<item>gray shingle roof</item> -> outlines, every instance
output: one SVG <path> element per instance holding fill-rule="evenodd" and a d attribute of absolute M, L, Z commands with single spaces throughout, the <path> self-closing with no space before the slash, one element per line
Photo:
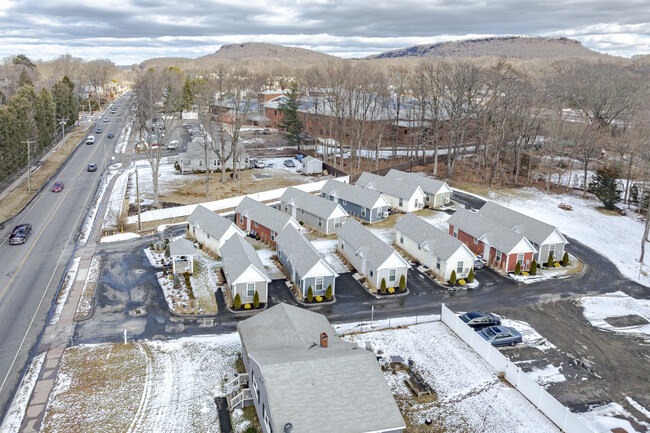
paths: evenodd
<path fill-rule="evenodd" d="M 551 225 L 513 210 L 493 202 L 488 201 L 483 206 L 478 213 L 482 216 L 510 228 L 515 228 L 523 235 L 531 241 L 539 245 L 545 241 L 557 228 Z"/>
<path fill-rule="evenodd" d="M 426 193 L 435 195 L 439 193 L 441 189 L 445 188 L 450 190 L 449 186 L 445 182 L 431 178 L 419 173 L 410 173 L 392 169 L 386 174 L 385 178 L 400 180 L 407 183 L 418 185 Z"/>
<path fill-rule="evenodd" d="M 400 218 L 395 226 L 395 230 L 402 233 L 414 241 L 419 245 L 427 245 L 430 251 L 443 260 L 447 260 L 461 248 L 466 248 L 462 242 L 445 232 L 430 224 L 424 220 L 411 213 L 408 213 Z"/>
<path fill-rule="evenodd" d="M 231 236 L 224 244 L 221 248 L 222 260 L 222 268 L 229 284 L 237 280 L 251 265 L 257 269 L 268 281 L 271 281 L 259 257 L 252 246 L 243 238 L 239 236 Z"/>
<path fill-rule="evenodd" d="M 489 244 L 503 253 L 509 253 L 525 237 L 499 224 L 476 213 L 461 208 L 454 213 L 448 220 L 449 225 L 456 227 L 460 230 L 476 238 L 479 238 L 485 235 Z"/>
<path fill-rule="evenodd" d="M 364 172 L 356 182 L 356 184 L 365 188 L 373 189 L 392 196 L 404 198 L 410 198 L 416 193 L 418 186 L 416 185 L 392 179 L 385 178 L 385 177 L 366 172 Z"/>
<path fill-rule="evenodd" d="M 188 218 L 188 222 L 215 238 L 220 240 L 233 223 L 225 218 L 213 212 L 199 204 Z"/>
<path fill-rule="evenodd" d="M 280 304 L 238 324 L 238 328 L 247 352 L 260 365 L 274 431 L 282 432 L 285 424 L 291 422 L 295 432 L 326 433 L 351 433 L 399 430 L 406 426 L 373 353 L 341 340 L 323 315 L 284 304 Z M 321 348 L 318 343 L 321 331 L 327 333 L 329 342 L 328 348 Z M 323 402 L 325 408 L 310 410 L 305 407 L 305 402 Z"/>
<path fill-rule="evenodd" d="M 280 200 L 283 204 L 293 200 L 297 208 L 305 211 L 322 218 L 325 220 L 329 219 L 333 212 L 339 208 L 344 215 L 348 215 L 337 203 L 327 200 L 319 196 L 314 195 L 292 187 L 289 187 L 282 195 Z"/>
<path fill-rule="evenodd" d="M 306 238 L 293 227 L 289 226 L 284 229 L 276 238 L 276 246 L 281 249 L 301 277 L 305 275 L 321 260 L 331 271 L 333 275 L 338 275 L 322 257 L 320 254 Z"/>
<path fill-rule="evenodd" d="M 291 216 L 279 210 L 248 197 L 245 197 L 236 208 L 235 211 L 238 215 L 246 212 L 246 217 L 264 226 L 277 233 L 280 233 L 290 222 L 292 218 Z"/>
<path fill-rule="evenodd" d="M 186 256 L 195 254 L 194 246 L 192 242 L 185 238 L 180 238 L 170 242 L 169 246 L 170 248 L 170 256 Z"/>
<path fill-rule="evenodd" d="M 372 210 L 373 207 L 382 196 L 381 192 L 368 189 L 358 186 L 330 179 L 325 184 L 321 189 L 321 191 L 329 196 L 333 191 L 337 197 L 350 203 L 356 204 Z"/>
<path fill-rule="evenodd" d="M 378 268 L 395 252 L 393 248 L 388 245 L 372 233 L 361 224 L 353 219 L 349 219 L 337 230 L 337 235 L 346 242 L 353 248 L 355 253 L 360 252 L 366 260 L 373 265 L 374 268 Z"/>

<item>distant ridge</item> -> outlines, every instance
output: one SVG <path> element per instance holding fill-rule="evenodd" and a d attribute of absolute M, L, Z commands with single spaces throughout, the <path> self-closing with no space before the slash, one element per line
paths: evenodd
<path fill-rule="evenodd" d="M 510 36 L 506 37 L 493 37 L 443 42 L 432 44 L 419 45 L 406 48 L 387 51 L 367 58 L 374 59 L 408 57 L 460 57 L 471 58 L 489 56 L 523 59 L 527 60 L 549 58 L 558 59 L 581 58 L 593 58 L 605 55 L 584 47 L 579 41 L 563 37 L 552 38 L 548 37 L 533 37 Z"/>

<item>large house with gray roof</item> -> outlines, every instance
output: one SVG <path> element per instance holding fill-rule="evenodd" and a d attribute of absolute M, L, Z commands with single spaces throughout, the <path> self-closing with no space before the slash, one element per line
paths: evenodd
<path fill-rule="evenodd" d="M 464 243 L 413 214 L 409 213 L 401 217 L 395 226 L 396 236 L 395 242 L 398 247 L 427 267 L 444 281 L 449 281 L 453 270 L 455 272 L 457 279 L 466 278 L 473 267 L 476 256 Z"/>
<path fill-rule="evenodd" d="M 287 227 L 276 237 L 276 253 L 278 259 L 284 267 L 287 273 L 305 299 L 311 286 L 314 296 L 324 296 L 331 284 L 333 296 L 335 292 L 335 279 L 339 276 L 334 270 L 307 239 L 299 232 L 292 227 Z"/>
<path fill-rule="evenodd" d="M 460 208 L 448 219 L 449 229 L 449 234 L 463 242 L 474 254 L 479 255 L 492 267 L 503 272 L 514 272 L 518 262 L 522 271 L 529 271 L 536 250 L 532 244 L 526 237 L 499 224 L 476 213 Z"/>
<path fill-rule="evenodd" d="M 393 179 L 420 186 L 425 195 L 425 206 L 432 208 L 439 208 L 448 205 L 451 200 L 451 189 L 445 182 L 431 178 L 422 173 L 410 173 L 398 170 L 392 169 L 386 174 L 385 178 Z"/>
<path fill-rule="evenodd" d="M 389 203 L 391 208 L 403 212 L 411 212 L 419 210 L 424 207 L 425 199 L 425 195 L 421 188 L 417 185 L 393 179 L 389 179 L 385 177 L 370 173 L 364 171 L 356 182 L 356 185 L 369 189 L 381 192 Z"/>
<path fill-rule="evenodd" d="M 295 219 L 289 215 L 273 207 L 266 205 L 249 197 L 245 197 L 235 209 L 235 221 L 238 226 L 247 233 L 251 233 L 255 236 L 259 236 L 262 241 L 274 246 L 276 245 L 275 238 L 283 229 L 289 225 L 300 231 L 301 227 Z"/>
<path fill-rule="evenodd" d="M 201 244 L 207 249 L 217 255 L 221 257 L 221 248 L 228 239 L 233 236 L 244 236 L 243 231 L 227 219 L 213 212 L 201 205 L 198 205 L 188 218 L 188 232 L 189 236 Z"/>
<path fill-rule="evenodd" d="M 384 221 L 388 216 L 389 204 L 381 192 L 346 183 L 331 179 L 327 181 L 321 189 L 321 197 L 336 202 L 351 216 L 368 223 L 374 223 L 380 221 Z"/>
<path fill-rule="evenodd" d="M 324 315 L 282 303 L 236 324 L 242 345 L 242 353 L 250 395 L 264 433 L 306 432 L 313 433 L 401 433 L 407 427 L 373 352 L 360 348 L 354 344 L 341 340 Z"/>
<path fill-rule="evenodd" d="M 343 224 L 348 216 L 347 212 L 337 203 L 325 199 L 321 197 L 303 191 L 293 187 L 289 187 L 282 195 L 280 199 L 282 210 L 290 215 L 298 221 L 302 221 L 306 225 L 326 235 L 333 233 Z"/>
<path fill-rule="evenodd" d="M 258 293 L 260 303 L 266 303 L 268 299 L 268 284 L 271 280 L 253 246 L 240 236 L 233 236 L 221 247 L 222 255 L 222 267 L 228 286 L 231 298 L 233 301 L 238 294 L 240 297 L 242 305 L 248 303 L 252 305 L 255 293 Z"/>
<path fill-rule="evenodd" d="M 477 213 L 482 216 L 498 223 L 526 237 L 533 245 L 538 250 L 535 254 L 534 258 L 541 265 L 547 263 L 550 254 L 555 262 L 562 260 L 566 246 L 568 242 L 561 232 L 556 227 L 493 202 L 488 201 L 483 206 Z"/>
<path fill-rule="evenodd" d="M 379 289 L 383 280 L 388 288 L 398 288 L 402 275 L 407 282 L 407 272 L 411 265 L 391 247 L 354 219 L 349 219 L 337 232 L 338 238 L 337 249 L 354 267 L 360 273 L 366 277 L 366 281 L 370 283 L 372 287 Z"/>

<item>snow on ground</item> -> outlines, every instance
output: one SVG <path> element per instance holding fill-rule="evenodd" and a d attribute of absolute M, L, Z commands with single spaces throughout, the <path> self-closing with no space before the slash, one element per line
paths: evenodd
<path fill-rule="evenodd" d="M 275 263 L 271 258 L 272 256 L 276 255 L 276 251 L 274 250 L 264 248 L 256 251 L 263 265 L 267 268 L 267 272 L 271 279 L 284 279 L 284 274 L 280 270 Z"/>
<path fill-rule="evenodd" d="M 430 402 L 416 402 L 410 391 L 403 384 L 404 377 L 387 371 L 385 376 L 395 395 L 404 416 L 413 424 L 422 425 L 426 418 L 433 420 L 433 426 L 441 430 L 490 433 L 517 432 L 559 432 L 558 428 L 514 388 L 499 379 L 495 370 L 459 338 L 442 322 L 431 322 L 398 329 L 394 329 L 344 336 L 345 340 L 362 344 L 369 340 L 374 350 L 382 350 L 387 355 L 398 355 L 414 361 L 417 370 L 437 394 L 437 399 Z"/>
<path fill-rule="evenodd" d="M 96 288 L 99 277 L 100 267 L 102 260 L 100 255 L 94 255 L 91 260 L 87 275 L 85 279 L 81 297 L 79 301 L 75 315 L 75 320 L 78 320 L 82 318 L 89 318 L 91 313 L 93 310 Z"/>
<path fill-rule="evenodd" d="M 218 286 L 218 277 L 220 270 L 221 262 L 214 259 L 202 251 L 195 249 L 194 264 L 194 273 L 190 278 L 194 295 L 197 301 L 198 306 L 201 311 L 208 314 L 217 313 L 218 309 L 215 296 L 215 292 Z"/>
<path fill-rule="evenodd" d="M 566 377 L 559 371 L 561 367 L 557 367 L 552 365 L 549 365 L 544 368 L 534 368 L 530 371 L 527 371 L 526 374 L 537 383 L 542 386 L 546 386 L 555 383 L 562 382 L 566 381 Z"/>
<path fill-rule="evenodd" d="M 372 149 L 361 149 L 361 156 L 366 158 L 393 159 L 393 150 L 381 150 L 378 152 Z M 331 154 L 335 153 L 336 155 L 340 155 L 340 149 L 331 147 L 336 143 L 333 139 L 321 140 L 321 142 L 327 141 L 329 146 L 317 145 L 318 153 L 323 154 L 327 152 Z M 414 158 L 418 158 L 422 157 L 423 152 L 419 151 L 415 155 L 411 149 L 398 148 L 396 151 L 396 157 L 407 157 L 411 156 Z M 438 151 L 439 156 L 447 154 L 447 149 L 440 148 Z M 426 156 L 430 157 L 435 154 L 435 150 L 426 150 Z M 344 159 L 350 158 L 351 152 L 346 150 L 343 154 Z M 474 149 L 473 145 L 466 148 L 470 151 Z"/>
<path fill-rule="evenodd" d="M 526 322 L 503 318 L 499 316 L 501 319 L 503 326 L 515 328 L 522 336 L 522 344 L 526 346 L 534 347 L 543 352 L 557 348 L 555 346 L 542 336 L 532 327 Z"/>
<path fill-rule="evenodd" d="M 105 243 L 114 242 L 132 239 L 141 237 L 141 236 L 135 233 L 125 232 L 127 233 L 119 233 L 112 235 L 102 237 L 99 242 L 101 243 Z"/>
<path fill-rule="evenodd" d="M 186 338 L 170 341 L 146 341 L 92 345 L 82 345 L 66 349 L 43 423 L 43 431 L 54 432 L 68 432 L 73 425 L 79 431 L 92 431 L 97 433 L 121 431 L 164 432 L 192 432 L 219 431 L 219 421 L 214 398 L 225 395 L 227 382 L 236 375 L 235 362 L 240 350 L 240 342 L 237 333 Z"/>
<path fill-rule="evenodd" d="M 549 223 L 556 226 L 566 235 L 573 238 L 595 250 L 612 261 L 623 275 L 646 286 L 650 286 L 650 274 L 639 277 L 639 271 L 640 241 L 643 237 L 644 223 L 633 214 L 626 216 L 610 215 L 599 212 L 596 208 L 601 206 L 600 202 L 592 198 L 584 198 L 569 194 L 548 194 L 533 188 L 523 188 L 515 194 L 489 192 L 488 198 L 522 213 Z M 558 203 L 566 203 L 574 208 L 570 211 L 566 211 L 558 207 Z M 645 269 L 650 265 L 650 254 L 646 254 Z"/>
<path fill-rule="evenodd" d="M 125 153 L 129 138 L 130 137 L 134 119 L 130 116 L 127 120 L 127 122 L 118 138 L 115 148 L 114 153 Z"/>
<path fill-rule="evenodd" d="M 177 173 L 172 163 L 167 163 L 167 158 L 162 158 L 159 168 L 158 187 L 159 196 L 168 195 L 172 193 L 186 184 L 193 183 L 200 177 L 203 182 L 205 175 L 187 174 L 185 175 Z M 140 192 L 141 205 L 153 204 L 153 179 L 151 167 L 147 160 L 139 160 L 135 162 L 135 168 L 138 172 L 139 194 Z M 136 189 L 136 176 L 130 176 L 128 192 L 129 204 L 136 204 L 137 200 Z"/>
<path fill-rule="evenodd" d="M 63 285 L 60 290 L 59 295 L 55 301 L 56 308 L 50 320 L 50 325 L 55 325 L 59 320 L 63 309 L 68 297 L 69 292 L 75 282 L 80 262 L 81 257 L 75 257 L 72 262 L 66 274 Z"/>
<path fill-rule="evenodd" d="M 116 171 L 109 170 L 108 174 L 102 181 L 91 208 L 87 215 L 82 228 L 82 233 L 78 243 L 81 245 L 85 245 L 92 232 L 96 216 L 103 199 L 106 193 L 107 187 L 111 182 L 112 178 L 116 175 Z"/>
<path fill-rule="evenodd" d="M 116 178 L 111 191 L 107 206 L 107 209 L 102 226 L 102 230 L 112 227 L 117 227 L 118 221 L 121 215 L 130 175 L 134 173 L 135 168 L 130 168 L 122 173 Z"/>
<path fill-rule="evenodd" d="M 575 272 L 580 264 L 579 260 L 569 253 L 569 265 L 565 267 L 537 268 L 537 272 L 536 275 L 520 275 L 508 274 L 508 277 L 525 284 L 530 284 L 553 279 L 561 279 L 571 277 L 571 272 Z"/>
<path fill-rule="evenodd" d="M 628 433 L 634 433 L 639 431 L 634 429 L 629 421 L 616 417 L 618 416 L 633 419 L 635 418 L 619 404 L 613 402 L 606 405 L 595 406 L 591 407 L 588 412 L 578 414 L 584 424 L 589 428 L 596 433 L 609 433 L 616 428 L 622 428 Z"/>
<path fill-rule="evenodd" d="M 166 265 L 171 266 L 172 262 L 171 263 L 171 258 L 165 257 L 165 252 L 159 252 L 152 250 L 150 247 L 143 250 L 151 266 L 157 269 L 162 269 Z"/>
<path fill-rule="evenodd" d="M 301 162 L 291 157 L 285 157 L 283 158 L 260 158 L 259 160 L 265 162 L 266 168 L 270 168 L 273 170 L 281 170 L 296 173 L 303 168 Z M 284 165 L 284 161 L 290 160 L 294 163 L 295 167 L 288 167 Z"/>
<path fill-rule="evenodd" d="M 635 299 L 620 291 L 619 291 L 598 296 L 584 297 L 580 300 L 585 318 L 594 326 L 605 330 L 623 333 L 639 334 L 647 336 L 650 336 L 650 300 L 642 299 Z M 606 319 L 633 315 L 642 317 L 646 321 L 644 325 L 623 326 L 617 327 L 608 323 Z"/>
<path fill-rule="evenodd" d="M 432 314 L 428 315 L 401 317 L 396 318 L 368 321 L 332 324 L 333 327 L 339 335 L 374 330 L 382 330 L 400 326 L 405 326 L 436 321 L 440 321 L 440 314 Z M 369 315 L 368 319 L 372 318 Z"/>
<path fill-rule="evenodd" d="M 47 353 L 43 353 L 34 357 L 21 382 L 8 410 L 5 415 L 2 425 L 0 425 L 0 431 L 4 433 L 18 433 L 27 410 L 28 403 L 31 395 L 36 386 L 37 381 Z"/>
<path fill-rule="evenodd" d="M 337 240 L 322 239 L 319 239 L 311 241 L 312 244 L 320 254 L 324 257 L 325 261 L 331 265 L 335 272 L 340 273 L 345 273 L 351 271 L 342 261 L 336 253 Z"/>

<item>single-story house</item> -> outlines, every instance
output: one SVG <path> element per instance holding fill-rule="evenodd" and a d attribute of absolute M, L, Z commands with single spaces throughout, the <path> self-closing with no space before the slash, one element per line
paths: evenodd
<path fill-rule="evenodd" d="M 199 204 L 188 218 L 188 235 L 201 244 L 210 251 L 219 256 L 221 255 L 220 249 L 227 240 L 234 235 L 241 236 L 245 235 L 242 230 L 227 219 L 213 212 Z"/>
<path fill-rule="evenodd" d="M 413 214 L 408 212 L 395 224 L 396 236 L 396 245 L 435 273 L 442 279 L 446 281 L 450 280 L 452 271 L 455 271 L 457 279 L 466 278 L 473 267 L 476 256 L 464 243 Z"/>
<path fill-rule="evenodd" d="M 280 233 L 276 239 L 276 252 L 278 259 L 282 264 L 292 280 L 298 287 L 303 297 L 307 297 L 309 287 L 311 287 L 314 296 L 325 296 L 327 289 L 331 284 L 333 296 L 335 293 L 335 279 L 339 276 L 334 270 L 307 239 L 299 232 L 292 227 L 288 226 Z"/>
<path fill-rule="evenodd" d="M 335 180 L 328 180 L 321 189 L 321 197 L 338 203 L 349 215 L 359 219 L 368 223 L 372 223 L 385 220 L 388 216 L 389 203 L 381 192 L 342 182 Z"/>
<path fill-rule="evenodd" d="M 556 227 L 493 202 L 487 201 L 478 212 L 481 216 L 499 223 L 526 237 L 538 251 L 535 255 L 535 260 L 541 265 L 546 264 L 551 253 L 554 261 L 562 260 L 566 246 L 569 242 Z"/>
<path fill-rule="evenodd" d="M 289 224 L 299 231 L 301 227 L 295 219 L 289 215 L 273 207 L 266 205 L 249 197 L 245 197 L 235 209 L 235 221 L 238 226 L 247 233 L 253 233 L 263 241 L 273 246 L 276 244 L 275 239 L 278 234 Z"/>
<path fill-rule="evenodd" d="M 404 420 L 373 352 L 359 348 L 354 344 L 341 340 L 325 316 L 318 313 L 281 303 L 237 324 L 242 346 L 242 358 L 246 369 L 247 393 L 235 388 L 232 394 L 250 395 L 258 416 L 263 433 L 307 432 L 312 433 L 402 433 L 406 427 Z M 305 404 L 318 405 L 312 409 L 305 408 Z"/>
<path fill-rule="evenodd" d="M 381 192 L 389 203 L 391 208 L 404 212 L 411 212 L 419 210 L 424 207 L 425 199 L 425 194 L 419 186 L 409 183 L 392 179 L 366 172 L 364 172 L 356 182 L 356 185 L 369 189 Z"/>
<path fill-rule="evenodd" d="M 385 177 L 420 186 L 425 195 L 425 206 L 432 208 L 439 208 L 448 205 L 451 200 L 451 189 L 445 182 L 431 178 L 422 173 L 412 173 L 404 172 L 399 170 L 391 169 L 386 175 Z"/>
<path fill-rule="evenodd" d="M 386 282 L 386 287 L 398 287 L 402 276 L 407 280 L 407 272 L 411 265 L 391 247 L 354 219 L 349 219 L 337 232 L 338 238 L 337 249 L 355 268 L 358 272 L 364 275 L 369 283 L 378 290 L 381 286 L 382 279 Z"/>
<path fill-rule="evenodd" d="M 266 303 L 268 299 L 268 284 L 271 280 L 253 246 L 240 236 L 233 236 L 222 246 L 222 269 L 226 278 L 231 297 L 234 301 L 236 295 L 239 294 L 241 299 L 242 305 L 246 303 L 253 303 L 255 293 L 258 293 L 260 303 Z"/>
<path fill-rule="evenodd" d="M 303 191 L 293 187 L 289 187 L 282 195 L 280 199 L 281 203 L 281 209 L 285 212 L 289 214 L 298 221 L 327 235 L 335 232 L 343 223 L 348 216 L 347 212 L 337 203 L 325 199 L 321 197 Z"/>
<path fill-rule="evenodd" d="M 225 168 L 221 166 L 221 162 L 216 152 L 207 143 L 207 166 L 206 163 L 206 152 L 204 147 L 206 144 L 203 138 L 188 142 L 186 152 L 182 153 L 175 157 L 168 158 L 168 162 L 178 162 L 182 173 L 205 172 L 207 167 L 208 171 L 215 172 L 219 170 L 233 169 L 233 159 L 229 157 L 225 164 Z M 249 154 L 240 149 L 237 159 L 238 162 L 237 167 L 241 170 L 249 167 Z M 226 146 L 226 154 L 230 153 L 230 141 Z"/>
<path fill-rule="evenodd" d="M 185 238 L 179 238 L 169 243 L 170 252 L 170 256 L 172 260 L 172 270 L 174 274 L 178 274 L 186 272 L 193 273 L 193 260 L 195 253 L 196 255 L 193 242 Z"/>
<path fill-rule="evenodd" d="M 467 245 L 474 254 L 479 255 L 491 266 L 501 271 L 510 272 L 515 271 L 516 266 L 519 262 L 521 271 L 528 271 L 536 250 L 526 237 L 476 213 L 463 209 L 459 209 L 449 219 L 449 233 Z"/>
<path fill-rule="evenodd" d="M 321 160 L 311 156 L 307 156 L 300 161 L 302 166 L 302 174 L 323 174 L 323 164 Z"/>

